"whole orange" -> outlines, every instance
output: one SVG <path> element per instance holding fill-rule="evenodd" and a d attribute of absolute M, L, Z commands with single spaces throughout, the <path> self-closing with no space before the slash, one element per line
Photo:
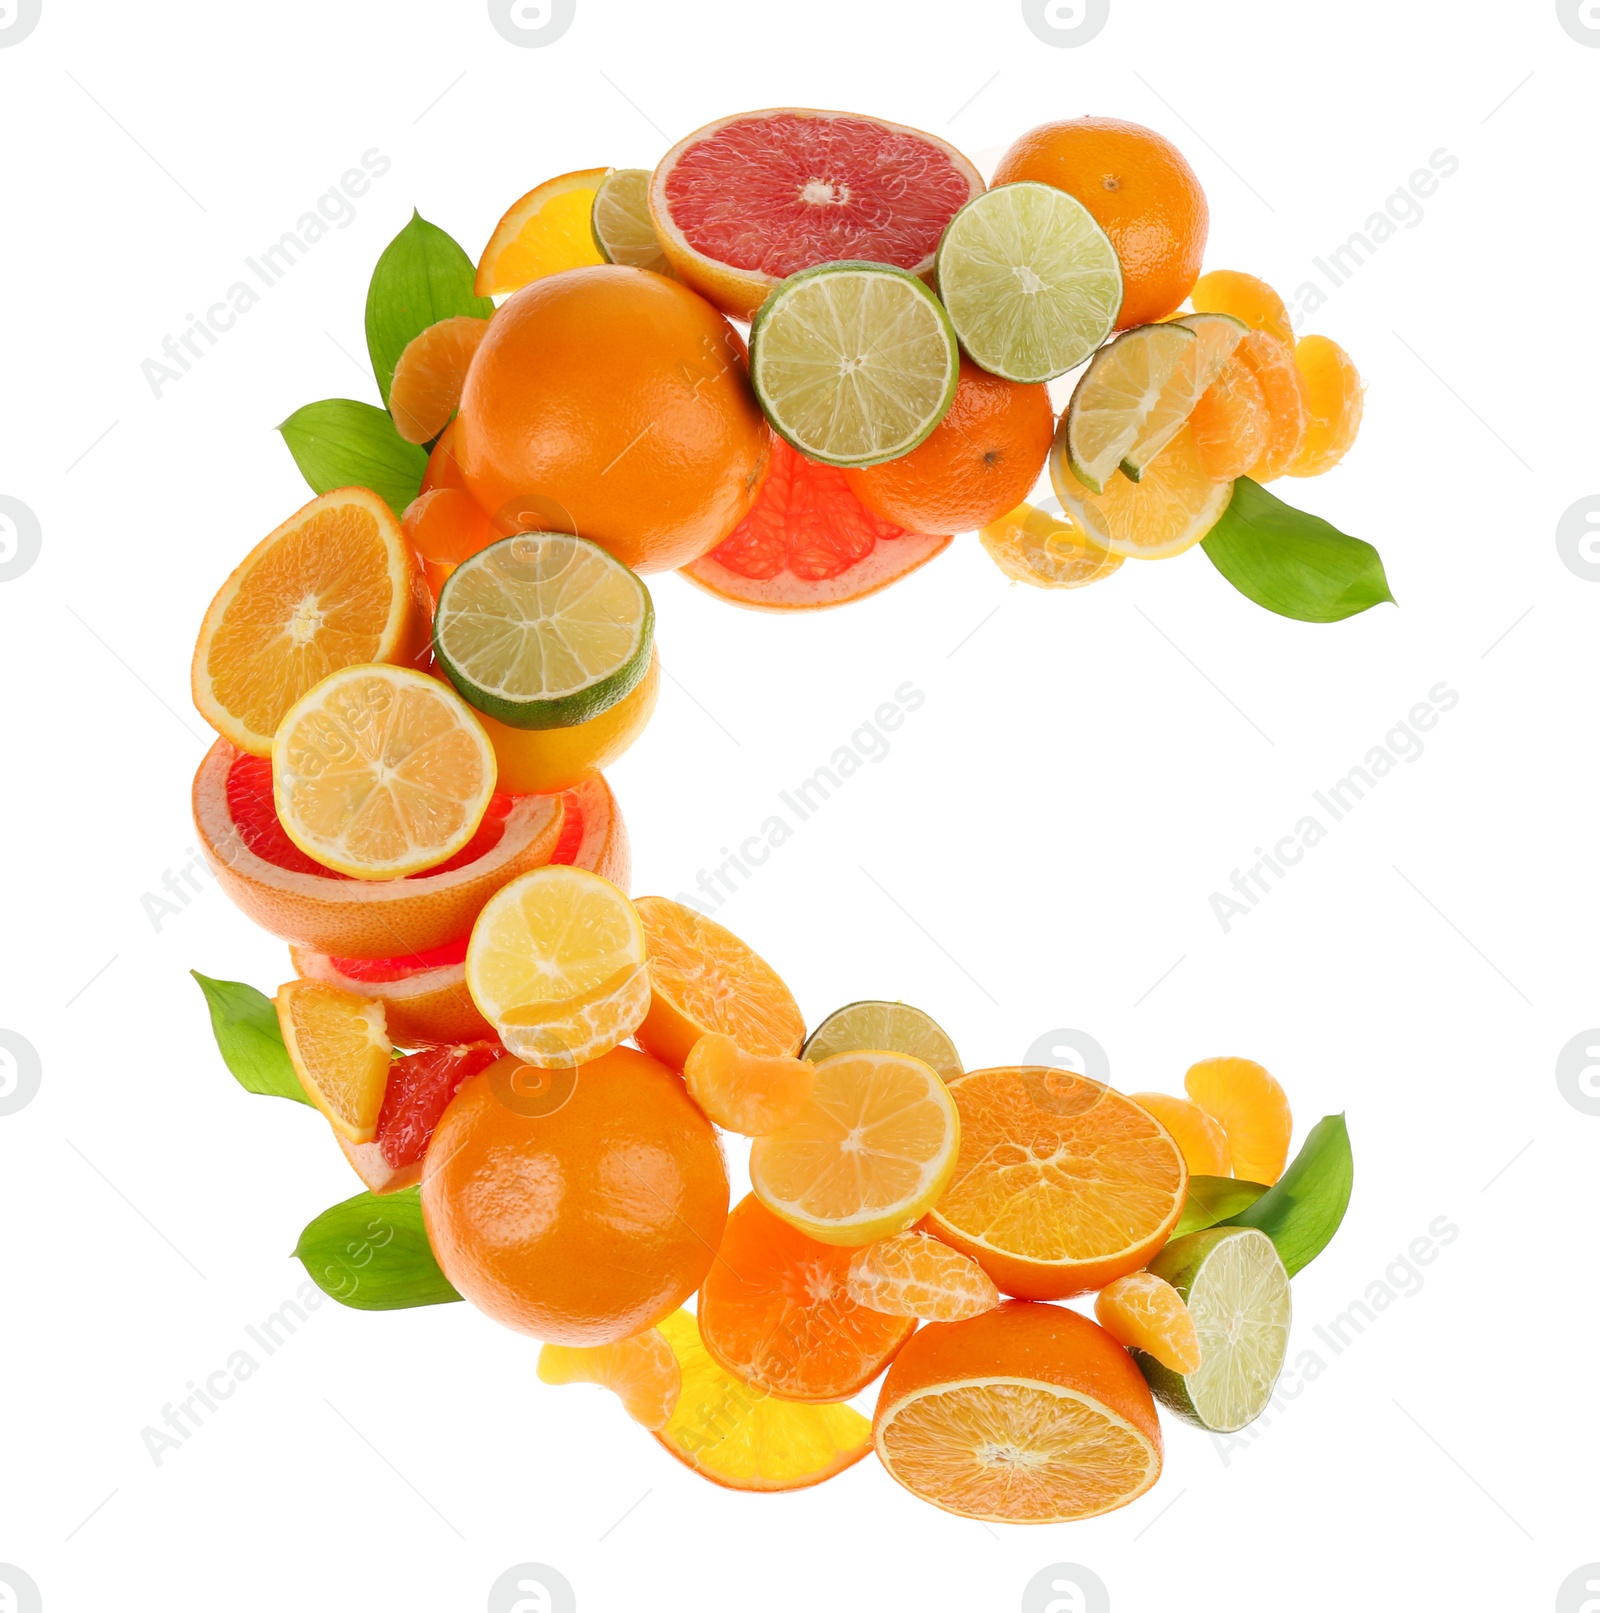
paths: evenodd
<path fill-rule="evenodd" d="M 1026 500 L 1045 463 L 1053 436 L 1054 419 L 1046 386 L 1017 383 L 991 374 L 962 357 L 956 394 L 942 421 L 921 445 L 901 457 L 869 468 L 846 471 L 846 479 L 858 498 L 874 513 L 913 532 L 944 534 L 972 531 L 988 524 Z"/>
<path fill-rule="evenodd" d="M 425 1158 L 421 1194 L 428 1239 L 443 1272 L 460 1293 L 497 1321 L 545 1341 L 584 1346 L 614 1342 L 656 1325 L 697 1289 L 710 1267 L 726 1221 L 729 1193 L 726 1170 L 714 1129 L 689 1098 L 681 1080 L 657 1061 L 632 1048 L 620 1047 L 573 1071 L 535 1070 L 509 1057 L 463 1084 L 442 1116 Z"/>
<path fill-rule="evenodd" d="M 1089 116 L 1041 125 L 1021 136 L 1002 156 L 991 185 L 1030 180 L 1051 184 L 1075 196 L 1099 222 L 1116 250 L 1124 277 L 1124 299 L 1116 327 L 1122 329 L 1163 319 L 1185 301 L 1198 277 L 1208 233 L 1209 209 L 1199 180 L 1177 147 L 1153 130 L 1125 120 Z"/>
<path fill-rule="evenodd" d="M 750 508 L 768 464 L 770 435 L 749 385 L 744 348 L 732 326 L 705 300 L 676 282 L 641 269 L 609 264 L 574 269 L 538 279 L 510 298 L 497 312 L 467 374 L 454 433 L 454 454 L 468 488 L 502 531 L 559 528 L 593 540 L 640 572 L 674 569 L 704 554 L 728 537 Z"/>

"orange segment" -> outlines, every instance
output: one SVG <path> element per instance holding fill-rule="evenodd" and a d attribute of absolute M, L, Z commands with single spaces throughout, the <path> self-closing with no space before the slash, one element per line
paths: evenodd
<path fill-rule="evenodd" d="M 1092 1517 L 1126 1505 L 1154 1485 L 1161 1471 L 1162 1443 L 1155 1408 L 1143 1378 L 1126 1351 L 1100 1327 L 1068 1308 L 1014 1300 L 966 1321 L 932 1324 L 920 1330 L 899 1354 L 884 1382 L 873 1423 L 875 1446 L 890 1475 L 917 1496 L 961 1516 L 1012 1523 L 1051 1523 Z"/>
<path fill-rule="evenodd" d="M 694 1044 L 683 1072 L 690 1095 L 714 1123 L 736 1133 L 753 1137 L 776 1131 L 798 1119 L 810 1097 L 814 1076 L 810 1062 L 783 1056 L 766 1057 L 744 1053 L 729 1036 L 710 1032 Z"/>
<path fill-rule="evenodd" d="M 1254 330 L 1240 342 L 1235 355 L 1260 385 L 1268 410 L 1267 442 L 1262 456 L 1248 474 L 1259 483 L 1272 480 L 1284 475 L 1299 453 L 1306 434 L 1308 414 L 1304 384 L 1289 346 L 1274 336 Z"/>
<path fill-rule="evenodd" d="M 450 487 L 438 487 L 420 494 L 405 510 L 401 527 L 421 562 L 423 574 L 429 590 L 435 601 L 443 583 L 456 566 L 496 540 L 498 536 L 488 517 L 466 491 Z"/>
<path fill-rule="evenodd" d="M 1284 1089 L 1260 1064 L 1243 1058 L 1223 1057 L 1199 1061 L 1186 1072 L 1185 1086 L 1190 1098 L 1225 1130 L 1229 1142 L 1234 1175 L 1241 1180 L 1273 1185 L 1285 1169 L 1292 1132 L 1292 1115 Z"/>
<path fill-rule="evenodd" d="M 1303 383 L 1308 405 L 1309 420 L 1302 447 L 1286 473 L 1296 477 L 1316 476 L 1334 467 L 1354 443 L 1362 419 L 1364 400 L 1360 376 L 1346 352 L 1329 338 L 1312 335 L 1301 340 L 1294 349 L 1294 362 Z"/>
<path fill-rule="evenodd" d="M 742 1382 L 794 1401 L 833 1402 L 847 1399 L 875 1378 L 911 1333 L 915 1322 L 862 1306 L 846 1291 L 852 1251 L 816 1241 L 772 1214 L 751 1194 L 730 1212 L 719 1250 L 701 1289 L 697 1319 L 703 1343 L 720 1365 Z"/>
<path fill-rule="evenodd" d="M 1184 1375 L 1198 1371 L 1203 1356 L 1195 1324 L 1181 1296 L 1170 1284 L 1149 1271 L 1140 1271 L 1114 1280 L 1097 1295 L 1094 1311 L 1099 1322 L 1120 1344 L 1146 1352 L 1171 1371 Z"/>
<path fill-rule="evenodd" d="M 416 563 L 393 513 L 377 495 L 363 488 L 345 488 L 315 498 L 255 546 L 228 578 L 207 609 L 192 659 L 193 702 L 207 722 L 233 744 L 260 757 L 271 755 L 273 736 L 285 712 L 329 673 L 359 663 L 409 661 L 426 647 L 428 629 Z"/>
<path fill-rule="evenodd" d="M 416 445 L 429 442 L 443 431 L 458 407 L 467 370 L 490 321 L 465 315 L 446 318 L 423 330 L 405 346 L 396 364 L 390 388 L 389 409 L 400 437 Z"/>
<path fill-rule="evenodd" d="M 388 1078 L 392 1054 L 382 1004 L 318 982 L 300 979 L 281 985 L 274 1000 L 280 1029 L 293 1066 L 308 1096 L 340 1136 L 357 1145 L 374 1140 Z"/>
<path fill-rule="evenodd" d="M 991 1309 L 1001 1301 L 997 1287 L 975 1262 L 928 1233 L 909 1231 L 865 1247 L 851 1259 L 846 1290 L 856 1303 L 887 1314 L 934 1322 L 958 1321 Z"/>
<path fill-rule="evenodd" d="M 659 1328 L 653 1328 L 612 1344 L 585 1347 L 546 1343 L 541 1347 L 537 1369 L 540 1380 L 553 1385 L 592 1383 L 610 1390 L 620 1398 L 630 1418 L 653 1432 L 666 1426 L 681 1397 L 682 1375 L 677 1359 Z"/>
<path fill-rule="evenodd" d="M 1233 1173 L 1227 1135 L 1218 1123 L 1191 1101 L 1161 1093 L 1136 1093 L 1129 1096 L 1151 1114 L 1171 1133 L 1181 1149 L 1189 1172 L 1196 1175 L 1228 1176 Z"/>
<path fill-rule="evenodd" d="M 1190 432 L 1204 473 L 1213 481 L 1229 481 L 1250 473 L 1266 451 L 1271 418 L 1264 393 L 1252 370 L 1241 360 L 1232 356 L 1222 373 L 1201 397 L 1189 419 Z"/>
<path fill-rule="evenodd" d="M 820 1483 L 859 1461 L 871 1447 L 871 1429 L 866 1419 L 846 1405 L 802 1405 L 772 1397 L 727 1374 L 704 1348 L 694 1314 L 680 1309 L 659 1324 L 677 1360 L 682 1374 L 682 1392 L 672 1418 L 655 1436 L 670 1453 L 712 1482 L 735 1489 L 770 1492 L 797 1489 Z"/>
<path fill-rule="evenodd" d="M 765 1056 L 794 1056 L 804 1040 L 804 1023 L 792 994 L 774 970 L 738 937 L 694 910 L 663 897 L 641 897 L 636 905 L 645 934 L 652 994 L 650 1012 L 637 1032 L 640 1045 L 673 1068 L 681 1071 L 696 1040 L 712 1030 L 730 1036 L 744 1052 Z"/>
<path fill-rule="evenodd" d="M 1114 1278 L 1144 1266 L 1166 1240 L 1183 1209 L 1188 1174 L 1178 1144 L 1141 1105 L 1094 1080 L 1063 1069 L 1008 1067 L 971 1072 L 949 1083 L 961 1120 L 961 1147 L 953 1178 L 932 1212 L 928 1229 L 977 1261 L 1005 1293 L 1052 1300 L 1097 1289 Z"/>
<path fill-rule="evenodd" d="M 507 295 L 540 278 L 561 271 L 605 261 L 594 241 L 589 222 L 596 192 L 609 169 L 597 168 L 568 173 L 543 182 L 514 203 L 497 225 L 478 264 L 474 290 L 478 296 Z"/>
<path fill-rule="evenodd" d="M 1295 339 L 1287 310 L 1281 297 L 1271 286 L 1253 275 L 1234 270 L 1215 270 L 1202 275 L 1194 285 L 1189 299 L 1196 311 L 1227 314 L 1240 320 L 1253 329 L 1264 332 L 1292 347 Z"/>

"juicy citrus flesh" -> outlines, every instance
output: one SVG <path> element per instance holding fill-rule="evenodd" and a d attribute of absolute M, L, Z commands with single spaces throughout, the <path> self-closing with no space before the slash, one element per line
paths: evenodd
<path fill-rule="evenodd" d="M 760 311 L 751 330 L 751 380 L 769 422 L 797 450 L 826 463 L 844 466 L 877 464 L 910 452 L 930 434 L 951 404 L 958 378 L 959 350 L 946 313 L 925 286 L 909 274 L 873 263 L 837 263 L 801 273 L 777 287 Z"/>
<path fill-rule="evenodd" d="M 591 214 L 591 231 L 604 260 L 675 277 L 650 217 L 648 199 L 651 172 L 643 169 L 617 169 L 608 174 L 595 193 Z"/>
<path fill-rule="evenodd" d="M 268 757 L 280 719 L 299 698 L 330 673 L 352 664 L 409 659 L 417 647 L 416 563 L 390 508 L 368 490 L 352 488 L 327 493 L 310 502 L 250 551 L 214 598 L 204 619 L 193 657 L 192 683 L 195 706 L 211 726 L 240 749 Z"/>
<path fill-rule="evenodd" d="M 653 637 L 654 613 L 649 593 L 637 576 L 598 545 L 566 533 L 530 532 L 499 540 L 458 566 L 442 591 L 434 624 L 435 654 L 456 688 L 476 707 L 517 728 L 555 728 L 590 720 L 626 696 L 645 674 Z"/>
<path fill-rule="evenodd" d="M 1141 1092 L 1129 1096 L 1156 1118 L 1178 1142 L 1190 1175 L 1232 1176 L 1232 1157 L 1226 1132 L 1214 1119 L 1192 1101 L 1161 1093 Z"/>
<path fill-rule="evenodd" d="M 1185 1087 L 1190 1099 L 1225 1130 L 1234 1173 L 1239 1179 L 1271 1185 L 1277 1181 L 1286 1165 L 1292 1133 L 1292 1112 L 1284 1089 L 1266 1069 L 1254 1061 L 1233 1057 L 1219 1057 L 1196 1062 L 1185 1075 Z"/>
<path fill-rule="evenodd" d="M 318 862 L 359 879 L 391 879 L 428 869 L 451 858 L 472 840 L 493 795 L 496 779 L 494 755 L 483 729 L 464 701 L 445 685 L 410 669 L 370 664 L 334 672 L 300 698 L 281 721 L 273 746 L 274 801 L 279 819 L 292 840 Z"/>
<path fill-rule="evenodd" d="M 389 409 L 399 435 L 412 444 L 428 443 L 443 431 L 458 407 L 465 376 L 489 323 L 486 319 L 470 316 L 453 316 L 426 328 L 407 344 L 396 363 L 389 392 Z"/>
<path fill-rule="evenodd" d="M 1045 382 L 1074 369 L 1102 344 L 1115 326 L 1123 295 L 1122 274 L 1111 241 L 1080 201 L 1052 185 L 1023 181 L 992 189 L 966 205 L 949 224 L 939 249 L 938 266 L 939 291 L 967 356 L 987 371 L 1017 382 Z"/>
<path fill-rule="evenodd" d="M 1092 492 L 1102 492 L 1135 442 L 1166 387 L 1197 339 L 1193 330 L 1179 322 L 1138 327 L 1099 350 L 1080 379 L 1057 429 L 1056 452 L 1064 457 L 1077 481 Z"/>
<path fill-rule="evenodd" d="M 496 1030 L 509 1053 L 538 1068 L 568 1068 L 594 1061 L 634 1033 L 648 1010 L 650 986 L 645 961 L 645 936 L 631 901 L 609 881 L 585 869 L 552 864 L 514 879 L 488 901 L 473 928 L 466 959 L 466 980 L 474 1002 Z"/>
<path fill-rule="evenodd" d="M 1227 314 L 1291 346 L 1295 340 L 1287 309 L 1280 295 L 1264 281 L 1247 273 L 1231 270 L 1215 270 L 1201 275 L 1194 285 L 1189 299 L 1196 312 Z"/>
<path fill-rule="evenodd" d="M 1190 418 L 1198 402 L 1225 370 L 1246 330 L 1240 322 L 1221 314 L 1186 315 L 1178 321 L 1197 336 L 1168 380 L 1121 464 L 1125 474 L 1136 481 Z"/>
<path fill-rule="evenodd" d="M 536 1368 L 541 1381 L 554 1385 L 578 1383 L 598 1385 L 616 1394 L 630 1417 L 648 1430 L 657 1431 L 666 1426 L 679 1402 L 683 1376 L 676 1357 L 659 1327 L 610 1344 L 585 1347 L 543 1343 Z"/>
<path fill-rule="evenodd" d="M 474 290 L 478 296 L 507 295 L 540 278 L 569 269 L 605 262 L 592 236 L 590 222 L 595 195 L 609 170 L 601 168 L 575 171 L 544 182 L 517 200 L 501 219 L 484 250 L 477 269 Z"/>
<path fill-rule="evenodd" d="M 1252 330 L 1235 351 L 1260 386 L 1268 409 L 1267 444 L 1249 475 L 1258 482 L 1274 480 L 1286 473 L 1301 451 L 1308 427 L 1308 412 L 1305 385 L 1288 345 L 1272 335 Z"/>
<path fill-rule="evenodd" d="M 802 1488 L 822 1482 L 859 1461 L 872 1448 L 871 1429 L 866 1419 L 847 1405 L 800 1404 L 772 1396 L 733 1377 L 705 1349 L 694 1314 L 680 1309 L 658 1324 L 678 1360 L 683 1386 L 675 1412 L 656 1437 L 669 1452 L 712 1482 L 736 1489 L 771 1492 Z"/>
<path fill-rule="evenodd" d="M 767 1058 L 797 1054 L 804 1037 L 804 1023 L 792 993 L 769 964 L 729 930 L 684 905 L 663 897 L 645 896 L 635 904 L 646 941 L 651 995 L 650 1017 L 639 1027 L 639 1044 L 675 1069 L 682 1070 L 696 1041 L 710 1031 L 731 1037 L 742 1051 Z"/>
<path fill-rule="evenodd" d="M 951 1322 L 980 1314 L 1000 1304 L 999 1290 L 977 1263 L 931 1235 L 918 1231 L 908 1231 L 867 1246 L 851 1257 L 846 1291 L 857 1304 L 891 1315 L 912 1317 L 923 1322 Z"/>
<path fill-rule="evenodd" d="M 702 1036 L 691 1050 L 682 1072 L 691 1097 L 716 1125 L 751 1138 L 767 1134 L 795 1122 L 803 1112 L 813 1085 L 813 1070 L 810 1062 L 784 1056 L 762 1056 L 744 1053 L 730 1036 L 715 1032 Z"/>
<path fill-rule="evenodd" d="M 824 1403 L 847 1399 L 876 1377 L 913 1331 L 914 1321 L 861 1305 L 848 1292 L 851 1250 L 815 1240 L 771 1213 L 753 1194 L 733 1208 L 698 1300 L 698 1327 L 707 1349 L 727 1371 L 742 1382 L 790 1400 Z"/>
<path fill-rule="evenodd" d="M 928 1064 L 909 1055 L 879 1051 L 840 1053 L 816 1064 L 812 1091 L 803 1115 L 791 1125 L 754 1141 L 750 1161 L 751 1184 L 766 1207 L 820 1241 L 853 1246 L 869 1243 L 912 1226 L 936 1203 L 956 1165 L 961 1126 L 946 1084 Z"/>
<path fill-rule="evenodd" d="M 1295 344 L 1293 356 L 1307 402 L 1308 418 L 1304 441 L 1286 473 L 1299 478 L 1320 475 L 1337 465 L 1353 444 L 1360 428 L 1364 404 L 1362 382 L 1354 363 L 1338 344 L 1323 336 L 1309 335 Z"/>
<path fill-rule="evenodd" d="M 1067 464 L 1060 432 L 1051 459 L 1052 483 L 1062 505 L 1096 544 L 1126 557 L 1149 560 L 1168 558 L 1181 554 L 1203 539 L 1225 512 L 1232 495 L 1232 483 L 1213 481 L 1202 466 L 1191 430 L 1185 424 L 1136 483 L 1119 474 L 1110 477 L 1102 494 L 1087 493 Z"/>
<path fill-rule="evenodd" d="M 828 1015 L 809 1036 L 801 1053 L 813 1062 L 844 1052 L 880 1050 L 907 1054 L 928 1064 L 947 1082 L 962 1074 L 961 1060 L 953 1041 L 929 1014 L 910 1005 L 896 1001 L 864 1000 L 850 1003 Z"/>
<path fill-rule="evenodd" d="M 1252 369 L 1233 356 L 1209 388 L 1202 394 L 1188 420 L 1202 470 L 1214 481 L 1230 481 L 1252 472 L 1266 450 L 1271 419 L 1264 392 Z"/>
<path fill-rule="evenodd" d="M 1090 539 L 1082 526 L 1064 511 L 1057 515 L 1025 502 L 979 532 L 980 544 L 1010 580 L 1041 588 L 1060 589 L 1083 587 L 1105 578 L 1121 567 L 1124 557 L 1101 547 Z"/>
<path fill-rule="evenodd" d="M 1146 1270 L 1113 1280 L 1095 1298 L 1095 1318 L 1120 1344 L 1145 1351 L 1174 1373 L 1194 1374 L 1203 1363 L 1202 1349 L 1193 1319 L 1178 1292 L 1167 1282 Z"/>
<path fill-rule="evenodd" d="M 955 1171 L 931 1218 L 929 1229 L 978 1261 L 1003 1291 L 1037 1299 L 1061 1298 L 1099 1288 L 1107 1281 L 1143 1266 L 1165 1240 L 1181 1213 L 1188 1181 L 1183 1156 L 1170 1134 L 1133 1100 L 1071 1070 L 1022 1066 L 970 1072 L 949 1086 L 961 1116 L 961 1148 Z"/>
<path fill-rule="evenodd" d="M 280 987 L 275 999 L 278 1021 L 290 1059 L 307 1095 L 339 1134 L 352 1143 L 367 1143 L 375 1139 L 392 1057 L 382 1004 L 318 982 L 297 979 Z"/>

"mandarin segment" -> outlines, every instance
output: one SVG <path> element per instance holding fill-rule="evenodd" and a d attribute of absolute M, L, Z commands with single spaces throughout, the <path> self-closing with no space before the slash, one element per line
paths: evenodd
<path fill-rule="evenodd" d="M 1110 575 L 1122 566 L 1124 557 L 1092 543 L 1081 526 L 1066 512 L 1056 515 L 1025 502 L 979 532 L 980 544 L 1009 579 L 1039 588 L 1081 588 Z"/>
<path fill-rule="evenodd" d="M 1284 475 L 1301 450 L 1306 435 L 1309 418 L 1305 385 L 1289 346 L 1276 337 L 1254 329 L 1240 343 L 1235 353 L 1260 386 L 1268 411 L 1267 442 L 1261 456 L 1249 473 L 1256 482 L 1270 481 Z"/>
<path fill-rule="evenodd" d="M 1202 470 L 1214 481 L 1229 481 L 1250 473 L 1266 452 L 1271 417 L 1263 389 L 1252 370 L 1237 358 L 1232 356 L 1222 372 L 1199 399 L 1188 421 Z"/>
<path fill-rule="evenodd" d="M 1095 1318 L 1120 1344 L 1146 1352 L 1171 1371 L 1184 1375 L 1198 1371 L 1203 1354 L 1195 1325 L 1181 1296 L 1171 1285 L 1150 1271 L 1139 1271 L 1114 1280 L 1096 1295 Z"/>
<path fill-rule="evenodd" d="M 657 1327 L 614 1343 L 587 1347 L 545 1343 L 540 1350 L 537 1367 L 539 1380 L 554 1385 L 581 1383 L 598 1385 L 616 1394 L 630 1417 L 650 1432 L 665 1428 L 678 1404 L 682 1387 L 682 1372 L 670 1345 Z"/>
<path fill-rule="evenodd" d="M 398 434 L 408 442 L 420 445 L 434 440 L 449 422 L 458 408 L 466 373 L 490 322 L 486 319 L 461 314 L 441 320 L 423 330 L 408 343 L 397 360 L 391 381 L 388 404 Z"/>
<path fill-rule="evenodd" d="M 849 1263 L 847 1290 L 854 1302 L 889 1315 L 906 1316 L 929 1322 L 959 1321 L 993 1308 L 1001 1302 L 997 1287 L 977 1263 L 935 1237 L 920 1231 L 907 1231 L 861 1249 Z"/>
<path fill-rule="evenodd" d="M 1196 1062 L 1185 1075 L 1185 1087 L 1191 1100 L 1223 1128 L 1229 1143 L 1234 1175 L 1241 1180 L 1273 1185 L 1284 1171 L 1292 1134 L 1292 1116 L 1285 1090 L 1258 1062 L 1236 1057 L 1219 1057 Z"/>
<path fill-rule="evenodd" d="M 1354 363 L 1338 344 L 1323 336 L 1310 335 L 1295 344 L 1294 363 L 1303 383 L 1308 407 L 1308 426 L 1299 452 L 1286 473 L 1299 478 L 1320 475 L 1336 466 L 1352 446 L 1359 430 L 1364 406 L 1363 387 Z"/>
<path fill-rule="evenodd" d="M 1201 275 L 1192 288 L 1189 299 L 1196 311 L 1230 315 L 1253 329 L 1263 332 L 1292 347 L 1295 340 L 1287 309 L 1280 295 L 1264 281 L 1247 273 L 1231 270 L 1214 270 Z"/>
<path fill-rule="evenodd" d="M 1173 1136 L 1183 1154 L 1190 1175 L 1230 1176 L 1233 1172 L 1227 1134 L 1213 1118 L 1191 1101 L 1161 1093 L 1141 1092 L 1130 1094 L 1131 1099 L 1152 1114 Z"/>
<path fill-rule="evenodd" d="M 808 1061 L 781 1056 L 763 1056 L 744 1053 L 730 1036 L 710 1032 L 696 1041 L 682 1070 L 691 1097 L 716 1125 L 752 1138 L 778 1130 L 800 1118 L 810 1097 L 814 1078 L 813 1067 Z"/>

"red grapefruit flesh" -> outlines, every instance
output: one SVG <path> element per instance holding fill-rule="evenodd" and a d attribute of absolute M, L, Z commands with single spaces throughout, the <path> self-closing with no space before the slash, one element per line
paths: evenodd
<path fill-rule="evenodd" d="M 669 261 L 682 279 L 731 316 L 748 320 L 779 280 L 816 264 L 847 259 L 872 259 L 927 277 L 944 228 L 957 211 L 985 188 L 973 164 L 949 143 L 916 129 L 863 115 L 796 108 L 778 108 L 735 115 L 705 126 L 674 146 L 654 171 L 648 197 L 652 221 Z"/>
<path fill-rule="evenodd" d="M 735 531 L 712 552 L 682 569 L 681 574 L 718 596 L 752 607 L 779 610 L 815 608 L 845 603 L 883 588 L 926 562 L 950 544 L 950 537 L 912 533 L 870 512 L 855 495 L 841 470 L 812 461 L 775 436 L 770 472 L 754 507 Z"/>

